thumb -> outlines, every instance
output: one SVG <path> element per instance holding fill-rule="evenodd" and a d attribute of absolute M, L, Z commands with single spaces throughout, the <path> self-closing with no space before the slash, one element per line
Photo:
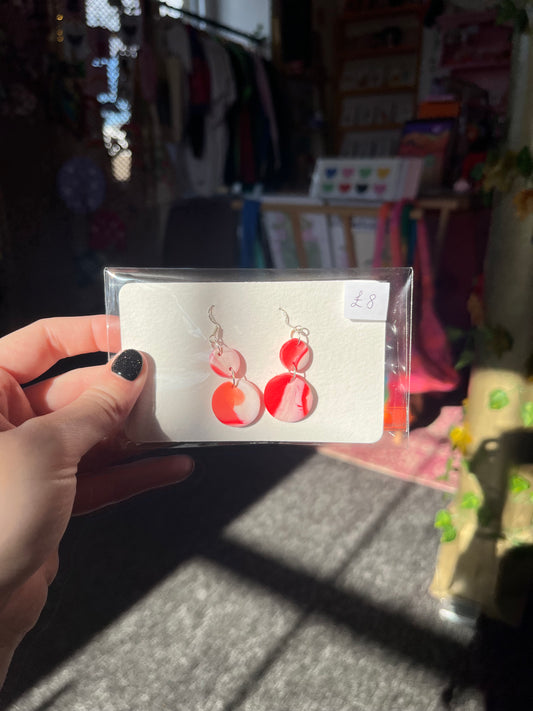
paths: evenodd
<path fill-rule="evenodd" d="M 122 352 L 104 369 L 100 378 L 82 393 L 78 398 L 68 405 L 41 418 L 37 418 L 29 423 L 46 425 L 45 429 L 50 428 L 61 448 L 62 460 L 64 464 L 77 463 L 82 456 L 99 442 L 115 433 L 122 425 L 131 411 L 145 384 L 147 375 L 146 359 L 138 351 L 129 349 Z"/>
<path fill-rule="evenodd" d="M 28 577 L 28 572 L 33 572 L 59 543 L 70 517 L 76 489 L 76 473 L 79 460 L 92 447 L 106 437 L 113 435 L 126 419 L 141 392 L 147 377 L 147 366 L 142 354 L 133 350 L 126 350 L 117 356 L 111 364 L 103 368 L 100 377 L 73 402 L 55 412 L 28 420 L 17 428 L 0 433 L 0 494 L 0 518 L 2 525 L 0 532 L 0 592 L 4 578 L 16 582 Z"/>

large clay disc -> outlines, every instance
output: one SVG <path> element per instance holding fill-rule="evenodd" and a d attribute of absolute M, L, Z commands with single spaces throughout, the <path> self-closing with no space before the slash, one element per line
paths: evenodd
<path fill-rule="evenodd" d="M 285 373 L 274 377 L 267 383 L 264 393 L 265 407 L 272 416 L 279 420 L 287 422 L 298 422 L 308 416 L 314 405 L 314 396 L 311 388 L 303 377 L 289 373 Z"/>
<path fill-rule="evenodd" d="M 262 404 L 260 392 L 256 386 L 245 380 L 241 380 L 236 386 L 231 382 L 225 382 L 218 387 L 213 394 L 212 399 L 212 408 L 213 412 L 219 421 L 226 425 L 236 427 L 243 427 L 252 424 L 258 417 L 261 411 Z"/>

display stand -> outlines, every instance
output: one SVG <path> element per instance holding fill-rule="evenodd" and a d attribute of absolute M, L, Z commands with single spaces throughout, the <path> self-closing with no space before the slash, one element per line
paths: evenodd
<path fill-rule="evenodd" d="M 377 218 L 381 205 L 377 203 L 371 205 L 349 204 L 335 204 L 325 203 L 317 205 L 311 205 L 297 202 L 295 195 L 295 202 L 291 203 L 285 200 L 278 203 L 272 201 L 261 203 L 260 210 L 264 212 L 270 211 L 284 213 L 288 215 L 292 225 L 299 268 L 307 268 L 308 264 L 302 236 L 301 215 L 305 213 L 317 213 L 329 216 L 337 216 L 342 222 L 349 267 L 354 268 L 358 266 L 357 256 L 352 235 L 352 219 L 358 217 Z M 432 241 L 432 250 L 434 259 L 437 264 L 442 251 L 450 218 L 453 212 L 470 209 L 472 202 L 470 196 L 460 195 L 442 195 L 444 196 L 426 197 L 420 198 L 415 201 L 411 215 L 412 219 L 422 219 L 427 212 L 438 212 L 438 219 L 437 228 Z M 233 208 L 241 210 L 243 203 L 240 199 L 233 202 Z"/>

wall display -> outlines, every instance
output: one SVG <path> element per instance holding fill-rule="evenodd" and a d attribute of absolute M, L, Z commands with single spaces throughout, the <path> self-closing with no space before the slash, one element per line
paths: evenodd
<path fill-rule="evenodd" d="M 337 139 L 337 151 L 343 155 L 362 155 L 360 149 L 355 150 L 355 132 L 395 132 L 397 141 L 403 122 L 414 117 L 418 90 L 418 79 L 422 43 L 423 3 L 393 4 L 387 7 L 377 3 L 346 3 L 339 24 L 338 60 L 339 72 L 336 91 L 337 115 L 336 119 Z M 382 148 L 366 155 L 394 155 L 394 146 L 391 142 L 388 150 L 382 153 Z"/>
<path fill-rule="evenodd" d="M 396 155 L 400 137 L 398 131 L 383 131 L 350 131 L 343 134 L 342 141 L 340 145 L 339 155 L 343 157 L 366 158 L 371 158 L 394 155 Z"/>

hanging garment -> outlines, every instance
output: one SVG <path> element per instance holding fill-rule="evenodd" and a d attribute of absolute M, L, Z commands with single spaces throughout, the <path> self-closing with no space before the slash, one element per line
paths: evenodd
<path fill-rule="evenodd" d="M 257 99 L 256 95 L 253 65 L 249 56 L 242 47 L 228 42 L 227 47 L 237 91 L 237 100 L 233 108 L 228 114 L 228 119 L 230 143 L 226 165 L 225 180 L 228 185 L 240 182 L 246 185 L 253 185 L 256 181 L 256 159 L 254 153 L 254 140 L 252 120 L 254 103 Z"/>
<path fill-rule="evenodd" d="M 233 105 L 236 99 L 236 89 L 229 58 L 224 46 L 216 40 L 204 35 L 201 39 L 210 74 L 210 107 L 205 119 L 205 131 L 204 150 L 202 156 L 197 157 L 191 145 L 187 144 L 184 151 L 187 171 L 192 194 L 209 196 L 214 194 L 224 183 L 224 172 L 229 142 L 228 127 L 226 119 L 229 108 Z"/>
<path fill-rule="evenodd" d="M 175 56 L 167 56 L 165 59 L 165 67 L 168 85 L 169 123 L 169 128 L 168 137 L 171 142 L 179 142 L 182 138 L 183 133 L 184 101 L 184 74 L 181 60 Z"/>
<path fill-rule="evenodd" d="M 174 22 L 168 26 L 165 33 L 166 53 L 170 55 L 178 57 L 181 61 L 185 72 L 188 74 L 192 71 L 192 59 L 191 48 L 188 33 L 186 27 L 180 22 Z"/>
<path fill-rule="evenodd" d="M 208 64 L 200 35 L 193 27 L 187 27 L 190 44 L 192 63 L 192 69 L 188 76 L 189 97 L 188 116 L 186 130 L 187 139 L 190 143 L 195 157 L 199 158 L 203 155 L 205 138 L 205 121 L 210 108 L 211 89 L 210 84 L 211 78 Z"/>
<path fill-rule="evenodd" d="M 254 55 L 254 62 L 256 83 L 262 107 L 265 115 L 268 121 L 268 127 L 274 159 L 274 169 L 278 170 L 281 164 L 278 127 L 269 80 L 266 71 L 263 59 L 257 55 Z"/>
<path fill-rule="evenodd" d="M 188 85 L 188 76 L 192 69 L 192 59 L 189 38 L 186 29 L 182 23 L 174 22 L 168 28 L 165 33 L 166 53 L 166 65 L 169 87 L 169 97 L 171 120 L 170 140 L 176 142 L 181 141 L 184 134 L 186 117 L 188 113 L 189 92 Z"/>
<path fill-rule="evenodd" d="M 275 166 L 274 161 L 265 179 L 265 185 L 270 190 L 280 190 L 284 183 L 291 179 L 291 174 L 293 167 L 292 155 L 293 151 L 292 141 L 294 136 L 293 117 L 289 108 L 291 104 L 287 91 L 286 82 L 270 61 L 262 61 L 264 66 L 271 93 L 278 134 L 280 164 Z"/>
<path fill-rule="evenodd" d="M 144 43 L 141 47 L 139 54 L 139 74 L 141 93 L 144 100 L 149 103 L 155 103 L 157 96 L 157 61 L 151 45 Z"/>

